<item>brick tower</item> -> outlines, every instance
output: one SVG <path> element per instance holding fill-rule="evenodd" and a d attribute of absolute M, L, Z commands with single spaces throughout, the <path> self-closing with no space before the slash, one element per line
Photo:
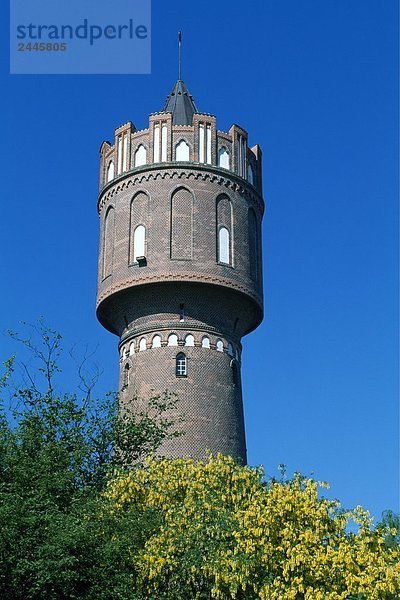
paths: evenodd
<path fill-rule="evenodd" d="M 246 463 L 246 454 L 241 381 L 241 338 L 259 325 L 263 317 L 261 227 L 264 205 L 262 194 L 261 152 L 259 145 L 248 148 L 247 131 L 234 124 L 227 133 L 217 130 L 215 116 L 199 112 L 183 81 L 179 78 L 167 99 L 163 110 L 150 115 L 148 128 L 138 131 L 130 121 L 116 129 L 114 143 L 104 142 L 101 147 L 100 188 L 98 207 L 100 222 L 100 241 L 97 316 L 104 327 L 120 338 L 121 403 L 134 402 L 134 410 L 141 410 L 147 398 L 167 390 L 177 394 L 179 411 L 184 416 L 184 435 L 164 444 L 162 451 L 166 456 L 204 458 L 208 451 L 228 454 Z"/>

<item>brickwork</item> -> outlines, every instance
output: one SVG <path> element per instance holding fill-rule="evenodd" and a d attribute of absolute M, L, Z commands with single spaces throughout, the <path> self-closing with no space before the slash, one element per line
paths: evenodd
<path fill-rule="evenodd" d="M 178 395 L 178 407 L 184 418 L 182 427 L 185 435 L 164 445 L 162 451 L 169 456 L 205 457 L 207 451 L 228 453 L 245 463 L 246 456 L 240 371 L 241 337 L 258 326 L 263 316 L 261 257 L 261 223 L 264 207 L 261 191 L 261 152 L 256 145 L 251 151 L 247 146 L 247 133 L 235 124 L 227 134 L 216 130 L 215 116 L 194 113 L 192 126 L 172 124 L 171 113 L 158 113 L 150 116 L 149 129 L 137 133 L 131 122 L 117 129 L 115 145 L 104 142 L 101 149 L 101 189 L 98 202 L 100 221 L 100 241 L 97 313 L 101 324 L 120 337 L 121 401 L 141 410 L 149 397 L 167 390 Z M 134 260 L 133 233 L 139 224 L 145 227 L 144 257 Z M 229 231 L 229 260 L 218 261 L 218 237 L 221 226 Z M 165 159 L 163 163 L 153 164 L 155 127 L 161 132 L 164 123 L 166 135 L 164 142 L 156 140 Z M 190 162 L 174 162 L 175 145 L 182 139 L 189 145 Z M 135 153 L 141 143 L 147 150 L 147 164 L 132 169 Z M 181 378 L 176 376 L 176 355 L 183 351 L 187 362 L 187 374 Z M 218 151 L 223 145 L 230 157 L 230 169 L 218 167 Z M 115 176 L 107 182 L 107 172 L 111 159 L 116 165 Z M 247 182 L 249 164 L 253 170 L 254 180 Z M 199 163 L 199 157 L 210 158 L 210 164 Z M 128 164 L 127 171 L 117 174 L 122 164 Z M 176 334 L 178 346 L 169 345 Z"/>

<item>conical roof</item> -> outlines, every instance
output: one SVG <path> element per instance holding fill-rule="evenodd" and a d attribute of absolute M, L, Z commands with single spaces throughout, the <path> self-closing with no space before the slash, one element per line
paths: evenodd
<path fill-rule="evenodd" d="M 178 79 L 175 84 L 171 92 L 167 97 L 163 112 L 170 112 L 173 116 L 172 121 L 173 125 L 192 125 L 193 114 L 198 113 L 195 103 L 186 86 L 182 80 Z"/>

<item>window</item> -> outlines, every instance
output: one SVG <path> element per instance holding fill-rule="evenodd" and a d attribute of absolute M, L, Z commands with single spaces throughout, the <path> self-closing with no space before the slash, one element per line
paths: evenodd
<path fill-rule="evenodd" d="M 134 342 L 132 342 L 129 347 L 129 355 L 133 355 L 135 352 L 135 346 Z"/>
<path fill-rule="evenodd" d="M 230 246 L 229 235 L 229 230 L 225 227 L 221 227 L 219 231 L 218 238 L 218 261 L 226 264 L 230 264 L 230 251 L 229 244 Z"/>
<path fill-rule="evenodd" d="M 161 138 L 161 161 L 163 162 L 167 161 L 167 126 L 163 124 L 162 129 Z"/>
<path fill-rule="evenodd" d="M 140 225 L 135 228 L 134 235 L 134 255 L 133 257 L 135 263 L 138 257 L 145 256 L 145 227 L 142 225 Z"/>
<path fill-rule="evenodd" d="M 153 159 L 155 163 L 161 162 L 160 161 L 160 126 L 156 125 L 154 129 L 154 144 Z"/>
<path fill-rule="evenodd" d="M 249 183 L 252 185 L 254 185 L 254 172 L 252 167 L 250 163 L 249 162 L 248 167 L 247 178 Z"/>
<path fill-rule="evenodd" d="M 130 367 L 128 363 L 127 363 L 124 368 L 123 377 L 123 386 L 125 387 L 129 385 L 129 373 Z"/>
<path fill-rule="evenodd" d="M 115 162 L 111 161 L 110 162 L 107 169 L 107 182 L 111 181 L 114 177 L 114 163 Z"/>
<path fill-rule="evenodd" d="M 125 358 L 126 348 L 124 345 L 121 350 L 120 357 L 122 361 Z"/>
<path fill-rule="evenodd" d="M 230 158 L 228 153 L 225 147 L 221 147 L 219 150 L 218 155 L 218 162 L 219 166 L 223 168 L 228 169 L 230 168 Z"/>
<path fill-rule="evenodd" d="M 122 171 L 123 159 L 122 140 L 122 136 L 119 136 L 118 141 L 118 173 L 119 175 Z"/>
<path fill-rule="evenodd" d="M 194 336 L 192 334 L 188 334 L 185 339 L 185 346 L 189 346 L 193 347 L 194 345 Z"/>
<path fill-rule="evenodd" d="M 232 357 L 234 356 L 234 352 L 233 347 L 231 343 L 228 343 L 228 347 L 227 350 L 228 354 Z"/>
<path fill-rule="evenodd" d="M 146 350 L 147 346 L 146 344 L 146 340 L 144 337 L 140 339 L 139 346 L 139 352 L 142 351 Z"/>
<path fill-rule="evenodd" d="M 208 337 L 206 336 L 205 335 L 202 339 L 202 347 L 205 348 L 210 348 L 210 341 Z"/>
<path fill-rule="evenodd" d="M 126 134 L 124 134 L 123 139 L 123 171 L 126 171 L 127 169 L 128 160 L 127 145 L 128 140 Z"/>
<path fill-rule="evenodd" d="M 216 342 L 216 350 L 223 353 L 224 349 L 222 340 L 218 339 Z"/>
<path fill-rule="evenodd" d="M 204 141 L 204 125 L 200 123 L 199 128 L 199 162 L 205 162 Z"/>
<path fill-rule="evenodd" d="M 168 338 L 168 346 L 177 346 L 178 344 L 178 339 L 176 334 L 170 334 Z"/>
<path fill-rule="evenodd" d="M 147 152 L 145 147 L 141 144 L 137 149 L 134 156 L 134 166 L 136 167 L 144 165 L 147 163 Z"/>
<path fill-rule="evenodd" d="M 211 164 L 211 126 L 207 124 L 206 131 L 206 163 Z"/>
<path fill-rule="evenodd" d="M 152 348 L 156 348 L 161 347 L 161 336 L 157 334 L 157 335 L 154 336 L 152 342 Z"/>
<path fill-rule="evenodd" d="M 112 274 L 113 266 L 114 235 L 115 215 L 114 207 L 110 207 L 107 213 L 105 218 L 104 229 L 103 252 L 103 278 L 104 278 Z"/>
<path fill-rule="evenodd" d="M 180 304 L 179 319 L 180 322 L 184 322 L 185 316 L 184 308 L 184 304 Z"/>
<path fill-rule="evenodd" d="M 239 386 L 239 372 L 237 363 L 235 359 L 232 359 L 230 363 L 230 364 L 232 371 L 232 379 L 234 387 Z"/>
<path fill-rule="evenodd" d="M 182 140 L 176 145 L 175 150 L 175 160 L 178 161 L 189 161 L 190 159 L 190 150 L 189 146 L 186 142 L 185 140 Z"/>
<path fill-rule="evenodd" d="M 179 353 L 176 357 L 176 376 L 179 377 L 183 377 L 187 376 L 187 360 L 185 354 L 181 353 Z"/>

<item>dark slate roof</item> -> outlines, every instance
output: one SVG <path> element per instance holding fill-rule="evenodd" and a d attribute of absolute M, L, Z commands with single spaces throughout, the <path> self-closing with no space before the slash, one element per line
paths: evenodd
<path fill-rule="evenodd" d="M 173 117 L 172 121 L 174 125 L 192 125 L 193 114 L 198 112 L 192 96 L 190 94 L 183 81 L 181 80 L 177 80 L 172 91 L 167 98 L 163 111 L 172 113 Z"/>

